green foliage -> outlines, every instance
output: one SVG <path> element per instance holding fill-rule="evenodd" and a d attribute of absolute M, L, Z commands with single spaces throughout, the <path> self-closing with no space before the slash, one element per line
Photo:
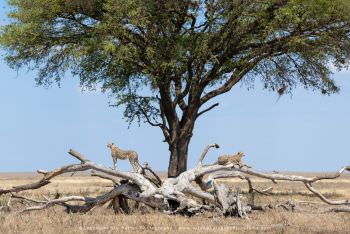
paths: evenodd
<path fill-rule="evenodd" d="M 331 77 L 331 64 L 340 69 L 348 66 L 350 56 L 349 23 L 350 2 L 345 0 L 265 0 L 117 0 L 9 0 L 12 11 L 8 15 L 12 21 L 2 29 L 0 43 L 7 52 L 6 59 L 9 65 L 15 68 L 27 67 L 39 70 L 36 82 L 40 85 L 48 85 L 59 81 L 68 70 L 80 78 L 80 84 L 86 88 L 93 88 L 97 85 L 101 85 L 103 90 L 111 93 L 116 98 L 116 104 L 126 106 L 125 117 L 130 121 L 143 119 L 149 123 L 151 119 L 161 121 L 163 107 L 169 125 L 171 113 L 165 108 L 170 105 L 176 114 L 176 107 L 180 106 L 185 116 L 194 105 L 196 110 L 210 99 L 230 90 L 237 82 L 243 80 L 248 83 L 257 78 L 261 79 L 267 89 L 276 90 L 282 86 L 286 86 L 289 93 L 299 84 L 326 94 L 337 93 L 338 89 Z M 160 102 L 155 96 L 160 95 Z"/>

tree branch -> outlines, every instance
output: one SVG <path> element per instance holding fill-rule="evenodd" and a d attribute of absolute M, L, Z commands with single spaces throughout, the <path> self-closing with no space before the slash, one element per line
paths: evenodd
<path fill-rule="evenodd" d="M 128 184 L 123 184 L 113 189 L 109 192 L 100 196 L 98 196 L 95 198 L 86 197 L 82 196 L 72 196 L 55 199 L 47 201 L 39 201 L 39 203 L 45 203 L 42 205 L 28 207 L 21 212 L 21 213 L 35 210 L 42 210 L 57 204 L 62 205 L 68 208 L 71 206 L 66 202 L 76 201 L 81 201 L 85 202 L 85 204 L 81 206 L 76 205 L 74 209 L 84 212 L 91 210 L 94 206 L 98 205 L 102 205 L 113 199 L 115 197 L 121 194 L 125 194 L 130 193 L 130 185 Z M 28 197 L 24 199 L 28 200 Z"/>
<path fill-rule="evenodd" d="M 190 185 L 184 189 L 185 194 L 186 193 L 188 193 L 198 198 L 204 199 L 212 203 L 216 203 L 214 196 L 211 194 L 200 190 Z"/>
<path fill-rule="evenodd" d="M 165 116 L 164 109 L 161 102 L 160 98 L 157 96 L 156 98 L 158 99 L 160 108 L 160 115 L 162 122 L 162 127 L 160 127 L 162 131 L 165 138 L 165 140 L 163 141 L 170 143 L 170 135 L 169 128 L 167 126 L 167 120 Z"/>
<path fill-rule="evenodd" d="M 42 201 L 31 198 L 30 198 L 16 194 L 11 194 L 11 197 L 17 199 L 23 200 L 35 203 L 43 204 L 47 202 L 46 201 Z"/>
<path fill-rule="evenodd" d="M 214 104 L 208 108 L 202 111 L 197 114 L 197 118 L 201 115 L 205 113 L 218 106 L 219 106 L 219 103 L 216 103 Z"/>
<path fill-rule="evenodd" d="M 333 205 L 350 205 L 350 201 L 349 200 L 345 200 L 335 201 L 327 199 L 324 195 L 312 187 L 312 183 L 318 181 L 322 180 L 335 179 L 339 177 L 340 175 L 346 171 L 350 171 L 350 166 L 349 166 L 341 168 L 338 172 L 337 172 L 333 175 L 318 176 L 311 178 L 309 178 L 301 176 L 292 175 L 274 174 L 269 174 L 257 172 L 246 168 L 233 168 L 234 171 L 236 171 L 247 174 L 275 181 L 279 180 L 290 181 L 294 181 L 303 182 L 308 189 L 314 194 L 320 198 L 323 201 L 328 204 Z M 208 166 L 207 170 L 211 167 L 216 167 L 214 166 Z M 220 170 L 216 170 L 214 171 L 218 171 Z"/>
<path fill-rule="evenodd" d="M 312 187 L 311 183 L 308 182 L 304 182 L 305 186 L 314 194 L 317 196 L 323 201 L 328 204 L 333 205 L 350 205 L 350 201 L 348 200 L 342 200 L 336 201 L 328 199 L 321 193 L 314 188 Z"/>
<path fill-rule="evenodd" d="M 120 185 L 120 182 L 118 180 L 117 181 L 115 177 L 101 173 L 98 173 L 94 171 L 91 171 L 91 176 L 93 176 L 108 180 L 110 180 L 110 181 L 114 183 L 112 184 L 119 185 Z"/>
<path fill-rule="evenodd" d="M 328 211 L 330 212 L 334 212 L 338 213 L 342 212 L 346 213 L 350 213 L 350 207 L 336 207 L 338 208 L 333 208 Z"/>
<path fill-rule="evenodd" d="M 258 63 L 256 62 L 250 62 L 250 63 L 246 68 L 239 72 L 234 72 L 231 76 L 221 87 L 210 92 L 201 98 L 201 104 L 203 104 L 210 100 L 211 99 L 217 96 L 227 92 L 231 90 L 231 88 L 239 82 L 250 70 L 251 69 Z"/>
<path fill-rule="evenodd" d="M 216 144 L 213 144 L 207 145 L 200 157 L 197 164 L 197 168 L 199 166 L 202 166 L 203 161 L 208 152 L 210 148 L 220 148 L 220 146 L 219 145 L 215 143 Z"/>
<path fill-rule="evenodd" d="M 83 156 L 83 155 L 76 151 L 72 149 L 70 149 L 68 153 L 72 156 L 74 157 L 83 163 L 89 162 L 90 161 Z"/>
<path fill-rule="evenodd" d="M 182 94 L 182 84 L 181 77 L 178 77 L 174 79 L 175 89 L 176 98 L 175 98 L 174 102 L 178 103 L 181 110 L 184 111 L 186 110 L 187 106 L 183 98 L 184 96 Z"/>
<path fill-rule="evenodd" d="M 75 150 L 71 149 L 68 153 L 82 162 L 81 164 L 74 164 L 65 166 L 46 173 L 43 178 L 36 182 L 29 184 L 17 186 L 10 188 L 0 188 L 0 195 L 8 193 L 13 193 L 28 190 L 37 189 L 49 184 L 51 179 L 59 175 L 72 172 L 91 170 L 92 169 L 106 174 L 111 176 L 124 178 L 130 180 L 139 186 L 142 192 L 144 192 L 151 193 L 156 191 L 155 186 L 149 181 L 141 175 L 137 173 L 131 172 L 123 172 L 115 170 L 110 169 L 101 165 L 95 163 L 88 160 L 81 154 Z M 141 193 L 140 196 L 144 195 Z"/>
<path fill-rule="evenodd" d="M 137 104 L 139 109 L 140 109 L 140 110 L 142 114 L 145 118 L 147 122 L 148 123 L 152 126 L 157 127 L 163 127 L 163 124 L 157 123 L 153 123 L 150 119 L 146 112 L 145 111 L 142 107 L 142 106 L 137 103 L 135 101 L 135 104 Z"/>

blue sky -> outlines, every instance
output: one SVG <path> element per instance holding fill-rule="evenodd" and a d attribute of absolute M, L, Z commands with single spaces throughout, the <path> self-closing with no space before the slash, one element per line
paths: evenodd
<path fill-rule="evenodd" d="M 109 166 L 111 165 L 111 158 L 106 145 L 108 141 L 113 141 L 122 148 L 136 150 L 139 154 L 140 162 L 148 161 L 155 170 L 167 170 L 169 154 L 159 129 L 150 126 L 133 124 L 128 130 L 128 125 L 122 118 L 122 110 L 109 107 L 107 94 L 81 92 L 76 78 L 67 75 L 60 88 L 56 86 L 47 89 L 34 85 L 35 72 L 13 71 L 1 59 L 0 66 L 0 171 L 33 171 L 37 169 L 51 169 L 76 161 L 67 155 L 68 148 L 73 148 L 86 155 L 90 159 Z M 255 89 L 249 91 L 243 87 L 237 86 L 230 93 L 217 98 L 221 105 L 202 117 L 197 122 L 189 154 L 189 167 L 193 167 L 206 144 L 218 143 L 222 148 L 210 152 L 206 161 L 211 162 L 220 154 L 233 153 L 243 150 L 246 154 L 245 162 L 258 170 L 305 171 L 334 171 L 341 167 L 350 163 L 350 71 L 335 72 L 334 76 L 341 89 L 340 93 L 329 97 L 301 89 L 296 89 L 292 97 L 284 96 L 276 104 L 277 94 L 263 90 L 258 83 Z M 1 0 L 0 5 L 1 23 L 6 22 L 5 3 Z M 125 160 L 117 164 L 122 171 L 131 169 Z"/>

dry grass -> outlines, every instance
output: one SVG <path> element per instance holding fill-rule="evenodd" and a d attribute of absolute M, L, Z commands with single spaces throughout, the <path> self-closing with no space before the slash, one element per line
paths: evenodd
<path fill-rule="evenodd" d="M 138 213 L 131 215 L 115 215 L 111 210 L 103 208 L 97 208 L 86 214 L 66 214 L 59 206 L 48 210 L 19 215 L 12 213 L 0 213 L 0 233 L 111 233 L 119 232 L 126 233 L 151 233 L 155 232 L 164 233 L 211 233 L 215 232 L 222 233 L 231 233 L 235 231 L 251 233 L 267 232 L 272 233 L 350 233 L 350 213 L 334 213 L 324 212 L 331 207 L 323 204 L 306 189 L 302 183 L 282 182 L 276 185 L 266 180 L 256 179 L 253 181 L 258 188 L 273 186 L 275 195 L 271 197 L 261 196 L 256 197 L 257 203 L 280 203 L 288 200 L 299 201 L 311 201 L 312 205 L 304 205 L 294 212 L 290 212 L 278 210 L 272 210 L 265 212 L 255 212 L 250 214 L 248 220 L 233 218 L 215 218 L 205 215 L 188 218 L 177 216 L 170 216 L 158 213 L 144 214 Z M 109 190 L 110 181 L 89 177 L 80 174 L 73 177 L 67 176 L 61 176 L 54 179 L 52 184 L 38 190 L 24 192 L 23 195 L 38 198 L 43 195 L 52 197 L 58 192 L 63 195 L 76 194 L 94 196 Z M 337 180 L 320 182 L 314 185 L 330 198 L 337 199 L 350 199 L 350 177 L 346 174 Z M 7 187 L 31 182 L 39 177 L 33 174 L 0 174 L 0 187 Z M 237 179 L 233 179 L 225 182 L 231 186 L 242 186 L 244 192 L 248 189 L 245 182 Z M 8 196 L 1 196 L 0 205 L 7 202 Z"/>

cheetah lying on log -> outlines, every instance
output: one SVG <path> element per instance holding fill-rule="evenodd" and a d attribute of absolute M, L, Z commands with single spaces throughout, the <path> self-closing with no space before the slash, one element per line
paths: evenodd
<path fill-rule="evenodd" d="M 221 165 L 225 165 L 229 163 L 232 163 L 237 165 L 241 168 L 245 166 L 246 167 L 250 168 L 250 166 L 243 164 L 242 159 L 245 155 L 243 152 L 238 152 L 237 154 L 233 155 L 223 155 L 218 157 L 217 164 Z"/>

